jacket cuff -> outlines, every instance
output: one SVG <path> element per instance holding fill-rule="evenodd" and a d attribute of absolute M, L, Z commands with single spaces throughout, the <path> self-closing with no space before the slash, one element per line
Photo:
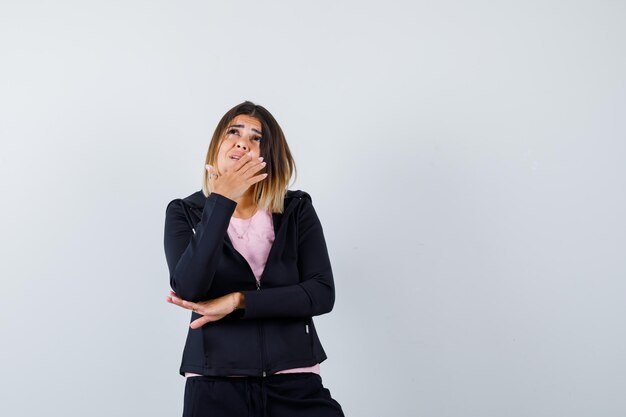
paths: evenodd
<path fill-rule="evenodd" d="M 242 314 L 240 316 L 241 319 L 245 319 L 254 318 L 258 317 L 259 295 L 259 290 L 245 290 L 240 292 L 244 294 L 245 306 L 242 310 Z"/>
<path fill-rule="evenodd" d="M 287 317 L 310 316 L 310 308 L 306 304 L 309 299 L 304 290 L 299 283 L 281 287 L 269 288 L 260 291 L 256 290 L 252 290 L 240 291 L 244 294 L 245 300 L 245 304 L 244 313 L 241 318 L 246 319 L 250 319 L 274 317 Z"/>
<path fill-rule="evenodd" d="M 237 207 L 237 202 L 220 194 L 213 192 L 211 192 L 207 198 L 205 205 L 210 203 L 214 204 L 218 204 L 227 208 L 233 211 Z"/>

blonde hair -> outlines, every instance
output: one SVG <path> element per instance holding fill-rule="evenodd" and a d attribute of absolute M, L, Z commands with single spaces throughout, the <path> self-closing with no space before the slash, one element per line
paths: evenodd
<path fill-rule="evenodd" d="M 203 194 L 207 197 L 211 192 L 207 171 L 204 165 L 208 164 L 217 168 L 217 158 L 219 148 L 225 137 L 226 129 L 231 121 L 238 115 L 247 115 L 260 121 L 262 127 L 261 154 L 266 165 L 262 172 L 268 172 L 267 177 L 251 186 L 254 201 L 261 209 L 281 213 L 284 209 L 284 197 L 289 185 L 289 181 L 294 173 L 297 179 L 297 169 L 284 135 L 281 128 L 271 113 L 264 108 L 249 101 L 245 101 L 229 110 L 221 119 L 217 125 L 208 148 L 203 167 L 202 186 Z"/>

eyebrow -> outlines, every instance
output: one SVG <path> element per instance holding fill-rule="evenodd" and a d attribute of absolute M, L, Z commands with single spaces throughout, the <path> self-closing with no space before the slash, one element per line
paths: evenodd
<path fill-rule="evenodd" d="M 244 128 L 244 125 L 240 124 L 236 124 L 229 126 L 229 128 L 234 127 L 240 128 Z M 254 128 L 251 128 L 251 130 L 259 134 L 260 135 L 262 135 L 262 133 L 258 130 Z"/>

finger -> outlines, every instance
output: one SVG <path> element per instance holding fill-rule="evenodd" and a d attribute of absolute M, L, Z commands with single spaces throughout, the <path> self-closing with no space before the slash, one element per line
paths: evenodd
<path fill-rule="evenodd" d="M 208 164 L 205 165 L 205 166 L 209 180 L 211 183 L 215 181 L 218 178 L 214 175 L 211 174 L 217 174 L 217 173 L 214 167 Z"/>
<path fill-rule="evenodd" d="M 194 328 L 202 327 L 201 326 L 208 323 L 217 321 L 223 318 L 225 316 L 222 314 L 217 314 L 219 315 L 212 314 L 208 314 L 210 315 L 204 315 L 199 318 L 195 320 L 190 324 L 194 326 Z"/>
<path fill-rule="evenodd" d="M 258 161 L 260 160 L 256 159 L 247 164 L 246 167 L 242 168 L 242 172 L 244 175 L 251 176 L 265 168 L 266 164 L 266 162 Z"/>
<path fill-rule="evenodd" d="M 166 297 L 166 300 L 171 303 L 174 304 L 182 306 L 182 302 L 183 300 L 179 298 L 181 297 L 171 296 L 171 295 Z"/>
<path fill-rule="evenodd" d="M 261 181 L 267 177 L 268 175 L 268 173 L 264 173 L 250 178 L 247 182 L 248 186 L 249 186 L 256 183 Z"/>
<path fill-rule="evenodd" d="M 181 300 L 181 306 L 190 310 L 192 310 L 198 312 L 198 310 L 199 306 L 196 303 L 190 302 L 186 300 Z"/>
<path fill-rule="evenodd" d="M 170 296 L 167 301 L 172 304 L 185 308 L 182 303 L 182 301 L 180 298 L 176 297 L 172 297 Z"/>
<path fill-rule="evenodd" d="M 190 323 L 190 326 L 192 329 L 196 329 L 210 322 L 210 320 L 208 317 L 204 316 L 202 317 L 197 319 Z"/>
<path fill-rule="evenodd" d="M 254 158 L 251 156 L 251 152 L 248 152 L 241 157 L 233 167 L 233 171 L 238 171 L 243 168 L 246 164 L 252 160 Z"/>
<path fill-rule="evenodd" d="M 169 301 L 174 304 L 180 305 L 182 301 L 179 297 L 171 295 L 169 296 L 168 297 Z"/>

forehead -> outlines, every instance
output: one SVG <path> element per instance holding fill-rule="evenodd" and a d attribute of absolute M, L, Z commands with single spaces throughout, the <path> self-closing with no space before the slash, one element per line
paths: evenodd
<path fill-rule="evenodd" d="M 261 124 L 259 120 L 253 117 L 246 115 L 238 115 L 234 118 L 233 118 L 229 124 L 229 126 L 235 124 L 243 124 L 246 129 L 254 128 L 260 131 L 262 130 Z"/>

